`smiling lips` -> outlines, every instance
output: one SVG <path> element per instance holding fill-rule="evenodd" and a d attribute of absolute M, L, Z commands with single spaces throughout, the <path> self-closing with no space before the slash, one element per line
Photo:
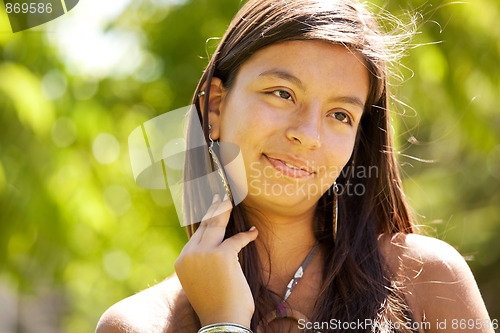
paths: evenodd
<path fill-rule="evenodd" d="M 289 177 L 296 178 L 300 178 L 312 175 L 314 172 L 304 163 L 298 160 L 296 160 L 290 157 L 286 157 L 276 156 L 272 157 L 264 155 L 269 161 L 274 168 L 284 175 Z"/>

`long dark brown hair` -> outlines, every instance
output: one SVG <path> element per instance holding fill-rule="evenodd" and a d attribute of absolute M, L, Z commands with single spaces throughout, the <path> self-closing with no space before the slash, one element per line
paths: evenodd
<path fill-rule="evenodd" d="M 385 34 L 380 31 L 373 15 L 366 8 L 355 1 L 341 0 L 250 0 L 236 14 L 209 63 L 197 87 L 193 100 L 208 143 L 208 104 L 210 92 L 210 83 L 213 77 L 220 77 L 225 88 L 230 89 L 241 66 L 256 52 L 270 45 L 293 40 L 318 40 L 342 46 L 361 55 L 369 72 L 369 94 L 360 123 L 352 156 L 337 180 L 340 189 L 364 189 L 354 195 L 339 192 L 338 232 L 334 243 L 332 222 L 333 214 L 332 204 L 334 197 L 332 188 L 326 192 L 318 202 L 315 235 L 324 252 L 323 284 L 310 321 L 315 322 L 327 322 L 334 318 L 343 322 L 350 322 L 380 319 L 388 311 L 402 322 L 412 315 L 406 310 L 402 296 L 398 294 L 394 283 L 397 279 L 384 262 L 377 241 L 379 234 L 412 233 L 414 229 L 407 204 L 405 200 L 394 152 L 388 107 L 389 103 L 387 66 L 400 39 L 393 35 Z M 266 314 L 274 310 L 274 304 L 266 285 L 255 246 L 252 242 L 240 252 L 240 262 L 255 299 L 256 308 L 251 324 L 254 331 Z M 240 203 L 233 208 L 225 237 L 248 230 L 245 207 Z M 198 174 L 195 168 L 208 169 L 211 165 L 207 162 L 203 166 L 186 164 L 188 174 Z M 186 189 L 184 198 L 186 203 L 197 198 L 196 189 Z M 376 175 L 356 176 L 357 170 L 375 170 Z M 203 87 L 205 96 L 203 108 L 199 103 L 198 95 Z M 189 237 L 196 230 L 197 225 L 187 227 Z M 371 326 L 366 328 L 357 332 L 371 332 Z"/>

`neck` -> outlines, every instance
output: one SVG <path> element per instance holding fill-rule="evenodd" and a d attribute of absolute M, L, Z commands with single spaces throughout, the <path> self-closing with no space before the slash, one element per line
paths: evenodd
<path fill-rule="evenodd" d="M 254 214 L 250 211 L 247 217 L 250 224 L 255 226 L 259 231 L 259 235 L 255 242 L 262 265 L 265 274 L 272 273 L 272 278 L 287 283 L 301 264 L 316 242 L 314 231 L 315 207 L 299 215 L 291 216 L 285 216 L 268 212 L 261 212 L 261 214 Z"/>

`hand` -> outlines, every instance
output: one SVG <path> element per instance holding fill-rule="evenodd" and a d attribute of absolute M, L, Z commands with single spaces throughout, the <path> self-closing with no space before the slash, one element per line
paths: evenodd
<path fill-rule="evenodd" d="M 253 227 L 248 231 L 239 233 L 223 241 L 232 208 L 230 200 L 226 196 L 221 203 L 219 195 L 215 195 L 213 201 L 196 232 L 192 236 L 175 262 L 175 270 L 185 293 L 201 321 L 202 326 L 220 322 L 230 322 L 240 324 L 249 327 L 255 308 L 251 291 L 238 260 L 238 254 L 242 248 L 258 237 L 258 231 Z"/>

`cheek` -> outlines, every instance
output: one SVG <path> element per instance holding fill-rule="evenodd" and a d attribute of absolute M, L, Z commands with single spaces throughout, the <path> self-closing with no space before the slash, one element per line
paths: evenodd
<path fill-rule="evenodd" d="M 355 136 L 349 135 L 338 135 L 329 140 L 328 149 L 328 155 L 327 164 L 334 173 L 339 173 L 349 160 L 352 154 L 354 146 L 355 140 Z"/>
<path fill-rule="evenodd" d="M 259 140 L 260 137 L 267 137 L 282 125 L 283 119 L 278 113 L 274 111 L 266 104 L 255 100 L 252 100 L 244 104 L 242 103 L 233 103 L 227 104 L 221 117 L 221 138 L 226 141 L 230 141 L 235 140 L 244 142 L 250 140 L 253 142 Z"/>

